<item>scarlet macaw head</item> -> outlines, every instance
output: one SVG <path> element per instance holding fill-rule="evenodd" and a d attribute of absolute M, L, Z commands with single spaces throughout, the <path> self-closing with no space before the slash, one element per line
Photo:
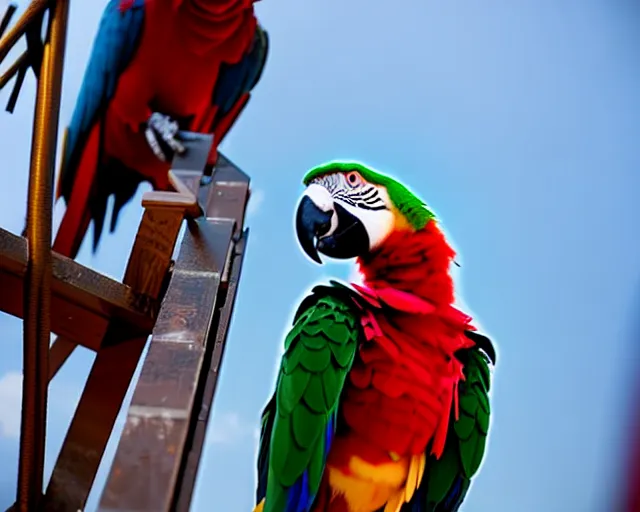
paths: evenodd
<path fill-rule="evenodd" d="M 400 230 L 421 230 L 435 216 L 426 204 L 399 182 L 360 163 L 335 161 L 312 168 L 302 180 L 307 187 L 299 204 L 296 217 L 296 232 L 302 248 L 309 257 L 318 263 L 322 263 L 318 253 L 337 259 L 348 259 L 367 255 L 382 246 L 391 233 Z"/>

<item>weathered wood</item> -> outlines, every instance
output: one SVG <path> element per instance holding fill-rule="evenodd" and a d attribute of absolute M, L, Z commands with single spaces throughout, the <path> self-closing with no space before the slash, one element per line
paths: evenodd
<path fill-rule="evenodd" d="M 248 176 L 223 155 L 219 154 L 213 179 L 208 185 L 201 187 L 200 193 L 200 200 L 209 218 L 232 218 L 236 220 L 236 234 L 242 230 L 248 197 L 250 180 Z M 213 187 L 213 191 L 209 191 L 209 187 Z"/>
<path fill-rule="evenodd" d="M 221 276 L 225 265 L 233 230 L 233 220 L 208 221 L 204 218 L 193 222 L 185 234 L 181 249 L 164 302 L 152 335 L 150 349 L 134 393 L 121 439 L 100 505 L 100 510 L 138 510 L 169 511 L 191 421 L 196 394 L 207 348 L 206 344 L 216 304 Z"/>
<path fill-rule="evenodd" d="M 83 510 L 107 443 L 146 341 L 147 336 L 134 335 L 119 322 L 111 322 L 101 348 L 98 352 L 84 390 L 53 471 L 45 496 L 46 510 L 56 511 Z M 186 207 L 176 206 L 175 200 L 164 203 L 156 203 L 146 208 L 135 241 L 122 282 L 149 299 L 157 299 L 162 289 L 182 222 L 187 211 Z M 192 153 L 208 155 L 211 139 L 194 139 Z"/>
<path fill-rule="evenodd" d="M 52 474 L 45 496 L 46 510 L 56 511 L 83 510 L 107 443 L 148 336 L 132 335 L 131 331 L 116 321 L 109 324 L 102 346 L 97 354 L 82 395 Z M 139 292 L 154 298 L 159 293 L 170 262 L 184 212 L 174 208 L 146 209 L 138 232 L 123 282 Z"/>
<path fill-rule="evenodd" d="M 182 135 L 186 140 L 187 153 L 183 155 L 177 155 L 172 164 L 178 169 L 169 171 L 169 180 L 176 192 L 163 192 L 155 191 L 144 194 L 142 200 L 143 208 L 156 211 L 161 210 L 168 214 L 171 219 L 172 217 L 168 210 L 178 209 L 188 217 L 196 217 L 202 215 L 202 210 L 196 198 L 202 172 L 207 162 L 208 151 L 213 141 L 213 136 L 209 134 L 196 134 L 182 131 Z M 53 366 L 49 373 L 51 380 L 74 351 L 75 346 L 70 338 L 57 338 L 52 347 Z M 143 297 L 156 307 L 156 299 L 150 299 L 149 295 L 157 296 L 157 294 L 146 293 Z M 85 230 L 91 220 L 87 215 Z M 65 130 L 64 144 L 66 144 L 67 131 Z"/>
<path fill-rule="evenodd" d="M 247 233 L 241 232 L 249 190 L 249 178 L 221 155 L 221 161 L 212 181 L 201 180 L 202 173 L 181 165 L 169 175 L 176 192 L 160 196 L 151 192 L 145 196 L 145 210 L 122 284 L 53 252 L 52 287 L 53 331 L 61 336 L 50 349 L 50 379 L 79 343 L 98 352 L 57 461 L 43 500 L 46 511 L 83 510 L 100 462 L 153 323 L 183 218 L 202 214 L 199 198 L 207 207 L 206 215 L 190 222 L 157 320 L 148 357 L 143 367 L 109 479 L 102 498 L 101 509 L 168 510 L 177 507 L 184 511 L 191 497 L 237 287 Z M 0 229 L 0 308 L 16 316 L 22 315 L 23 282 L 26 265 L 26 240 Z M 199 155 L 192 151 L 191 159 L 208 155 L 207 138 L 197 137 L 191 140 Z"/>
<path fill-rule="evenodd" d="M 207 217 L 191 222 L 182 243 L 179 257 L 152 336 L 148 355 L 141 372 L 107 483 L 102 495 L 99 510 L 110 511 L 146 510 L 150 511 L 187 510 L 203 448 L 204 439 L 240 272 L 245 240 L 240 234 L 248 196 L 249 178 L 225 159 L 210 182 L 201 186 L 198 196 L 207 206 Z"/>
<path fill-rule="evenodd" d="M 219 299 L 220 309 L 214 320 L 217 329 L 210 331 L 209 344 L 213 346 L 207 348 L 207 355 L 203 367 L 208 369 L 204 378 L 204 384 L 192 411 L 192 416 L 195 420 L 190 442 L 183 456 L 183 464 L 175 490 L 174 503 L 176 512 L 189 512 L 196 479 L 204 445 L 214 397 L 226 343 L 228 331 L 235 303 L 249 231 L 247 229 L 235 246 L 230 263 L 230 271 L 227 283 L 222 283 L 222 288 Z"/>
<path fill-rule="evenodd" d="M 52 271 L 52 328 L 53 332 L 92 350 L 99 350 L 110 319 L 116 318 L 133 329 L 143 333 L 150 333 L 154 323 L 154 313 L 157 309 L 157 303 L 145 296 L 132 290 L 132 288 L 92 270 L 66 257 L 53 252 Z M 22 319 L 23 311 L 24 277 L 26 272 L 27 244 L 25 239 L 0 228 L 0 310 Z"/>
<path fill-rule="evenodd" d="M 66 338 L 58 336 L 51 345 L 49 353 L 49 382 L 53 379 L 77 346 L 77 344 Z"/>
<path fill-rule="evenodd" d="M 110 325 L 105 338 L 109 343 L 102 347 L 96 357 L 49 482 L 44 499 L 44 510 L 55 512 L 63 512 L 83 510 L 115 421 L 145 345 L 148 336 L 132 336 L 127 328 L 123 329 L 115 320 Z"/>

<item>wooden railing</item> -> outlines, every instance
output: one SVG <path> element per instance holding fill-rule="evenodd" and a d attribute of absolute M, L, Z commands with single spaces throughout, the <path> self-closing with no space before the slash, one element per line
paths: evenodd
<path fill-rule="evenodd" d="M 0 25 L 0 64 L 23 35 L 32 33 L 27 49 L 0 77 L 0 89 L 16 77 L 18 87 L 30 67 L 38 78 L 29 185 L 26 239 L 0 229 L 0 310 L 24 319 L 23 407 L 17 497 L 12 509 L 23 511 L 48 510 L 64 512 L 84 509 L 107 444 L 146 343 L 150 344 L 134 393 L 107 482 L 101 494 L 99 510 L 188 510 L 198 467 L 249 233 L 242 227 L 249 194 L 249 178 L 221 154 L 211 180 L 202 177 L 212 142 L 211 136 L 183 132 L 188 152 L 174 160 L 170 178 L 175 192 L 147 192 L 142 200 L 145 209 L 122 283 L 112 279 L 52 251 L 52 195 L 62 71 L 69 0 L 34 0 L 14 25 L 6 31 L 13 9 Z M 47 487 L 43 494 L 43 474 L 48 384 L 78 344 L 97 353 Z M 33 38 L 33 26 L 40 30 L 45 11 L 49 10 L 48 33 L 42 47 Z M 183 222 L 187 225 L 175 264 L 171 259 Z M 51 332 L 59 336 L 50 347 Z"/>

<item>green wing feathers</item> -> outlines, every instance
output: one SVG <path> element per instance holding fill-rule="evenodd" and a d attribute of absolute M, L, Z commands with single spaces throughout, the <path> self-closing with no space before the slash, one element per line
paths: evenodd
<path fill-rule="evenodd" d="M 344 292 L 328 287 L 318 287 L 302 304 L 285 342 L 285 353 L 282 358 L 275 393 L 263 414 L 258 469 L 259 481 L 258 502 L 265 496 L 264 512 L 283 512 L 287 510 L 307 510 L 319 489 L 329 444 L 334 432 L 339 401 L 346 377 L 352 365 L 361 335 L 361 328 L 353 301 Z"/>
<path fill-rule="evenodd" d="M 456 421 L 452 411 L 452 421 L 444 451 L 440 459 L 429 458 L 422 487 L 426 496 L 422 498 L 422 506 L 417 508 L 407 507 L 404 511 L 453 512 L 457 511 L 465 497 L 470 485 L 472 477 L 477 473 L 483 459 L 487 441 L 490 419 L 490 408 L 489 395 L 491 380 L 490 363 L 495 363 L 495 352 L 489 339 L 476 333 L 466 333 L 477 343 L 476 347 L 462 351 L 456 354 L 464 366 L 465 380 L 459 383 L 459 416 Z"/>

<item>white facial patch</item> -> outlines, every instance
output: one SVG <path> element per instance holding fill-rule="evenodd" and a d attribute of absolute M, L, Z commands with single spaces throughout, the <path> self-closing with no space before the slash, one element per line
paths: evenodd
<path fill-rule="evenodd" d="M 344 208 L 359 219 L 363 224 L 369 236 L 370 250 L 374 250 L 378 248 L 385 239 L 390 235 L 394 228 L 395 220 L 393 212 L 389 209 L 369 210 L 357 207 L 339 199 L 336 199 Z M 385 188 L 377 187 L 380 196 L 384 201 L 387 206 L 391 204 Z M 333 229 L 333 218 L 332 220 L 332 231 Z"/>
<path fill-rule="evenodd" d="M 318 184 L 312 183 L 305 189 L 304 195 L 308 196 L 318 208 L 325 212 L 332 210 L 334 205 L 333 203 L 333 199 L 329 191 L 324 187 Z"/>
<path fill-rule="evenodd" d="M 311 199 L 316 206 L 324 212 L 332 211 L 331 226 L 328 232 L 323 237 L 329 236 L 334 233 L 338 225 L 338 219 L 334 207 L 334 201 L 330 192 L 324 187 L 318 184 L 312 183 L 305 190 L 304 194 Z"/>

